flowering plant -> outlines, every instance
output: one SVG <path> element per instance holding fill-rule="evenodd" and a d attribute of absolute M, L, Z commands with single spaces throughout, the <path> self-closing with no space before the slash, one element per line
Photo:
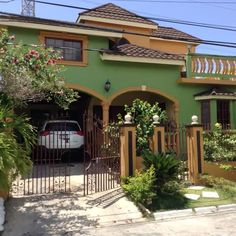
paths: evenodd
<path fill-rule="evenodd" d="M 7 31 L 4 29 L 0 31 L 0 90 L 17 104 L 32 101 L 39 101 L 44 99 L 49 100 L 54 100 L 59 105 L 64 108 L 67 108 L 70 103 L 76 100 L 78 96 L 77 92 L 64 87 L 64 80 L 61 75 L 63 69 L 63 65 L 58 65 L 57 61 L 61 60 L 60 54 L 51 48 L 46 48 L 42 46 L 34 45 L 25 45 L 22 43 L 17 43 L 14 36 L 10 36 Z"/>

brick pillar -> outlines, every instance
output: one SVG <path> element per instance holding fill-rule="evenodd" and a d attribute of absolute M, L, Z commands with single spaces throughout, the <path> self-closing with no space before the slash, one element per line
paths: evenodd
<path fill-rule="evenodd" d="M 189 181 L 193 183 L 193 184 L 197 184 L 199 181 L 199 175 L 203 173 L 204 171 L 204 163 L 203 142 L 203 126 L 198 124 L 192 124 L 187 126 L 186 125 L 187 143 L 187 155 L 188 159 Z"/>
<path fill-rule="evenodd" d="M 165 152 L 165 131 L 164 126 L 163 126 L 159 124 L 160 125 L 155 125 L 154 130 L 152 141 L 152 149 L 153 153 L 161 153 Z"/>
<path fill-rule="evenodd" d="M 133 176 L 136 169 L 136 126 L 131 124 L 125 124 L 120 127 L 120 153 L 121 159 L 120 163 L 121 167 L 121 176 Z"/>

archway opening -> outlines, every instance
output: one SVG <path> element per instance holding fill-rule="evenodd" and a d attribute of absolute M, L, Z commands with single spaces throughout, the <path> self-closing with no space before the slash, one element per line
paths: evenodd
<path fill-rule="evenodd" d="M 158 103 L 161 109 L 166 111 L 167 112 L 168 122 L 173 121 L 177 122 L 176 106 L 175 102 L 174 102 L 167 98 L 161 95 L 157 94 L 153 92 L 145 91 L 131 91 L 121 94 L 113 99 L 109 110 L 109 120 L 112 121 L 117 120 L 117 114 L 121 113 L 122 117 L 125 115 L 124 106 L 125 105 L 131 106 L 133 101 L 136 99 L 140 99 L 148 102 L 151 104 Z"/>

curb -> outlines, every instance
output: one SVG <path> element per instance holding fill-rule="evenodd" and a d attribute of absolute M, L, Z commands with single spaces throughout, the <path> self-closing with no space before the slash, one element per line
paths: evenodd
<path fill-rule="evenodd" d="M 137 203 L 137 205 L 139 209 L 143 215 L 143 217 L 149 218 L 153 218 L 153 213 L 142 204 L 141 203 Z"/>
<path fill-rule="evenodd" d="M 200 216 L 204 215 L 209 214 L 220 212 L 225 213 L 225 212 L 236 211 L 236 204 L 231 204 L 227 205 L 212 206 L 206 207 L 200 207 L 181 210 L 174 210 L 161 212 L 157 212 L 153 213 L 154 219 L 157 220 L 173 219 L 178 218 L 190 216 Z"/>

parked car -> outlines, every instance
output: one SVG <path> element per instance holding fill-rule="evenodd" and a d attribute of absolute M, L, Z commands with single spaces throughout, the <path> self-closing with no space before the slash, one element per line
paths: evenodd
<path fill-rule="evenodd" d="M 38 145 L 50 150 L 53 149 L 68 149 L 66 150 L 72 149 L 72 150 L 76 149 L 80 149 L 83 147 L 84 143 L 84 135 L 78 122 L 73 120 L 51 120 L 45 122 L 39 134 L 38 141 Z"/>

